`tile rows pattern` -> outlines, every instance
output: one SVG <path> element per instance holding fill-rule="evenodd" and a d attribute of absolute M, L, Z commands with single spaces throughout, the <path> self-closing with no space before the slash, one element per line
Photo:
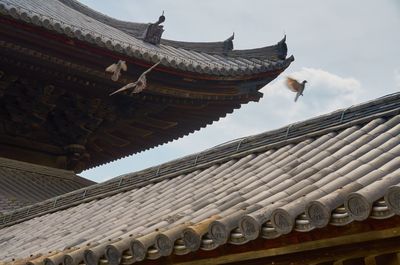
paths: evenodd
<path fill-rule="evenodd" d="M 123 21 L 113 18 L 101 13 L 96 11 L 85 5 L 75 0 L 58 0 L 63 4 L 77 11 L 98 21 L 120 30 L 134 37 L 139 39 L 143 39 L 145 35 L 149 25 L 149 23 L 139 23 L 135 22 Z M 161 39 L 161 44 L 162 44 L 176 48 L 182 48 L 187 50 L 191 50 L 208 53 L 225 55 L 225 54 L 233 49 L 233 41 L 234 35 L 233 35 L 224 41 L 214 42 L 187 42 L 177 41 L 173 40 Z M 258 53 L 258 56 L 267 57 L 275 54 L 268 54 L 268 49 L 265 51 Z M 283 57 L 287 56 L 286 55 L 286 51 L 287 50 L 283 49 L 284 54 Z"/>
<path fill-rule="evenodd" d="M 1 229 L 0 250 L 0 261 L 20 260 L 23 264 L 30 261 L 34 264 L 96 264 L 107 261 L 110 265 L 158 258 L 173 254 L 182 255 L 199 249 L 210 250 L 224 244 L 244 244 L 259 237 L 271 239 L 295 230 L 305 232 L 331 224 L 342 226 L 355 220 L 360 221 L 370 218 L 383 219 L 400 213 L 400 114 L 383 112 L 380 116 L 374 115 L 368 120 L 357 119 L 340 128 L 334 126 L 318 134 L 305 134 L 296 141 L 261 151 L 248 152 L 244 155 L 218 163 L 209 163 L 204 167 L 169 178 L 151 181 L 145 185 L 99 199 L 88 201 L 73 207 L 44 215 Z M 378 107 L 385 108 L 385 98 Z M 309 121 L 314 124 L 322 119 Z M 371 115 L 365 110 L 365 116 Z"/>
<path fill-rule="evenodd" d="M 154 182 L 156 182 L 182 174 L 207 167 L 213 164 L 220 164 L 235 158 L 254 153 L 260 152 L 274 148 L 276 149 L 291 143 L 295 143 L 307 138 L 321 135 L 328 131 L 345 129 L 352 124 L 361 124 L 370 121 L 371 119 L 383 116 L 392 116 L 400 113 L 400 93 L 395 93 L 378 99 L 348 108 L 342 110 L 338 110 L 326 115 L 321 116 L 305 121 L 296 123 L 279 129 L 231 141 L 201 152 L 178 159 L 156 166 L 137 172 L 126 174 L 103 183 L 95 185 L 49 199 L 37 204 L 17 209 L 11 214 L 6 214 L 0 217 L 0 226 L 8 226 L 46 213 L 58 211 L 88 201 L 114 195 L 124 191 L 142 187 Z"/>
<path fill-rule="evenodd" d="M 169 67 L 191 72 L 203 73 L 211 75 L 227 76 L 248 75 L 273 71 L 282 71 L 294 60 L 293 56 L 285 59 L 287 48 L 284 40 L 276 45 L 253 50 L 233 51 L 232 56 L 226 56 L 219 54 L 213 54 L 161 44 L 156 46 L 145 42 L 116 28 L 103 23 L 72 8 L 57 0 L 0 0 L 0 15 L 9 16 L 14 19 L 22 21 L 81 40 L 132 57 L 154 63 L 160 61 L 162 65 Z"/>
<path fill-rule="evenodd" d="M 69 192 L 94 184 L 94 182 L 75 175 L 74 172 L 65 170 L 51 168 L 18 161 L 4 158 L 0 158 L 0 214 L 9 211 L 14 210 L 23 206 L 28 205 Z"/>

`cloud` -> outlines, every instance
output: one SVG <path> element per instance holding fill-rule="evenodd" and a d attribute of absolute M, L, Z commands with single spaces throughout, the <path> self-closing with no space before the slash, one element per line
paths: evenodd
<path fill-rule="evenodd" d="M 333 73 L 320 69 L 310 68 L 303 68 L 299 71 L 280 76 L 282 77 L 271 85 L 263 88 L 266 100 L 264 104 L 266 108 L 282 121 L 294 122 L 332 111 L 336 110 L 340 108 L 345 108 L 360 102 L 364 92 L 359 81 L 351 77 L 342 77 Z M 287 89 L 284 83 L 286 76 L 290 76 L 300 81 L 304 80 L 308 81 L 303 97 L 300 97 L 296 104 L 294 98 L 295 94 Z"/>
<path fill-rule="evenodd" d="M 277 80 L 263 88 L 264 97 L 257 103 L 250 103 L 243 106 L 238 110 L 217 122 L 197 132 L 173 142 L 139 154 L 112 163 L 106 166 L 97 168 L 83 173 L 84 177 L 97 176 L 97 181 L 103 181 L 118 175 L 152 166 L 207 149 L 219 144 L 242 137 L 264 132 L 342 108 L 346 108 L 361 101 L 363 90 L 361 84 L 357 79 L 350 77 L 343 77 L 321 69 L 309 68 L 303 68 L 299 71 L 281 75 Z M 303 96 L 295 104 L 294 99 L 295 94 L 285 87 L 285 76 L 290 76 L 301 81 L 305 78 L 308 82 Z"/>
<path fill-rule="evenodd" d="M 310 68 L 303 68 L 299 71 L 281 76 L 278 80 L 269 85 L 265 86 L 262 90 L 264 97 L 257 103 L 250 103 L 241 107 L 232 114 L 201 131 L 171 144 L 176 151 L 191 150 L 197 150 L 237 138 L 259 133 L 277 128 L 339 109 L 349 107 L 360 102 L 364 92 L 359 81 L 357 79 L 349 77 L 343 77 L 320 69 Z M 301 81 L 305 79 L 308 81 L 304 95 L 295 104 L 294 100 L 295 94 L 286 88 L 285 81 L 286 76 L 290 76 Z"/>

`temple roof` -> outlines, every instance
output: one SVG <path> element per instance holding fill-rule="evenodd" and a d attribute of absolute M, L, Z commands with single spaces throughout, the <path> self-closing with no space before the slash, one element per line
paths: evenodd
<path fill-rule="evenodd" d="M 155 259 L 173 254 L 181 255 L 200 250 L 211 250 L 226 244 L 245 244 L 260 237 L 267 239 L 276 238 L 295 231 L 306 233 L 314 229 L 335 226 L 342 227 L 354 221 L 363 221 L 369 218 L 380 220 L 387 219 L 400 212 L 399 198 L 400 192 L 400 92 L 391 95 L 272 131 L 244 138 L 217 146 L 211 149 L 141 171 L 129 174 L 19 210 L 0 218 L 1 232 L 5 240 L 0 241 L 1 252 L 0 260 L 22 259 L 20 265 L 32 260 L 33 264 L 51 263 L 46 264 L 78 264 L 84 261 L 88 265 L 106 262 L 111 265 L 147 259 Z M 20 234 L 21 230 L 36 232 Z"/>
<path fill-rule="evenodd" d="M 98 21 L 120 30 L 136 38 L 143 40 L 150 23 L 139 23 L 124 21 L 119 20 L 108 16 L 94 10 L 85 5 L 84 5 L 77 1 L 73 0 L 60 0 L 63 4 L 77 11 Z M 218 54 L 224 54 L 233 49 L 233 36 L 224 41 L 216 42 L 187 42 L 163 39 L 163 37 L 159 43 L 178 48 L 182 48 L 202 52 Z"/>
<path fill-rule="evenodd" d="M 151 24 L 134 23 L 116 20 L 93 10 L 73 0 L 43 0 L 39 1 L 27 0 L 1 0 L 0 5 L 0 12 L 21 21 L 48 29 L 101 47 L 142 60 L 153 62 L 161 61 L 161 65 L 179 70 L 211 75 L 226 76 L 249 75 L 287 68 L 292 61 L 293 57 L 286 58 L 287 50 L 285 38 L 275 45 L 262 48 L 246 50 L 233 50 L 233 36 L 225 41 L 210 43 L 199 43 L 162 40 L 159 45 L 154 45 L 143 40 L 143 35 Z"/>
<path fill-rule="evenodd" d="M 209 125 L 251 101 L 258 101 L 263 95 L 259 90 L 273 80 L 287 68 L 293 60 L 293 56 L 287 57 L 286 37 L 274 45 L 255 49 L 233 50 L 233 36 L 221 41 L 204 43 L 175 41 L 162 39 L 157 44 L 149 32 L 162 33 L 162 17 L 156 22 L 146 24 L 120 21 L 97 12 L 73 0 L 0 0 L 0 34 L 4 37 L 0 41 L 0 125 L 0 156 L 71 170 L 77 172 L 146 150 L 179 138 Z M 147 75 L 147 87 L 139 94 L 123 93 L 110 97 L 110 93 L 136 80 L 147 69 L 158 62 L 162 62 Z M 125 60 L 129 67 L 115 83 L 104 69 L 119 60 Z M 31 155 L 22 154 L 28 145 Z"/>
<path fill-rule="evenodd" d="M 42 201 L 60 195 L 94 184 L 96 183 L 78 176 L 72 171 L 57 169 L 18 161 L 4 158 L 0 158 L 0 214 Z"/>

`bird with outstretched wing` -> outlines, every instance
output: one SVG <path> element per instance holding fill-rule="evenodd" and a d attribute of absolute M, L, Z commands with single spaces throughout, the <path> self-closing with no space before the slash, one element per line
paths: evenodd
<path fill-rule="evenodd" d="M 300 84 L 297 80 L 290 77 L 287 77 L 286 84 L 288 88 L 292 91 L 296 93 L 295 101 L 296 103 L 299 97 L 299 96 L 303 96 L 303 93 L 305 89 L 305 84 L 308 82 L 305 80 L 301 83 Z"/>
<path fill-rule="evenodd" d="M 127 66 L 125 61 L 121 60 L 118 61 L 118 62 L 111 65 L 107 67 L 105 71 L 108 72 L 113 73 L 112 77 L 110 78 L 114 81 L 118 81 L 119 78 L 121 74 L 121 71 L 127 71 Z"/>
<path fill-rule="evenodd" d="M 110 94 L 110 96 L 123 91 L 133 88 L 131 94 L 139 93 L 145 89 L 147 84 L 146 74 L 148 73 L 159 64 L 161 63 L 159 62 L 158 62 L 155 64 L 140 75 L 140 77 L 135 82 L 131 83 L 129 83 L 126 85 Z"/>

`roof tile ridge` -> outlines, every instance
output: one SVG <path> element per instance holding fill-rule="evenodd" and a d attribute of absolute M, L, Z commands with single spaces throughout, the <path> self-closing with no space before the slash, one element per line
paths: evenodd
<path fill-rule="evenodd" d="M 343 110 L 339 110 L 307 120 L 297 123 L 298 131 L 295 127 L 292 132 L 287 133 L 287 129 L 290 125 L 276 130 L 248 137 L 239 141 L 240 145 L 237 149 L 238 141 L 220 145 L 202 152 L 187 156 L 143 170 L 130 174 L 126 174 L 102 183 L 97 184 L 84 188 L 22 208 L 11 213 L 5 214 L 0 218 L 0 228 L 24 221 L 44 214 L 68 208 L 86 202 L 114 195 L 124 191 L 145 186 L 149 184 L 172 178 L 180 175 L 198 170 L 216 164 L 225 162 L 234 158 L 240 158 L 253 153 L 258 153 L 273 148 L 278 148 L 287 144 L 304 140 L 304 138 L 316 137 L 330 132 L 342 129 L 355 125 L 362 124 L 374 119 L 387 116 L 394 116 L 400 114 L 400 93 L 394 93 L 394 94 L 354 106 L 347 110 L 343 118 L 341 118 Z M 327 123 L 325 126 L 320 125 L 322 121 Z M 33 214 L 29 211 L 37 207 Z M 372 108 L 372 111 L 366 112 L 367 108 Z M 319 124 L 317 128 L 312 127 L 315 124 Z M 196 161 L 197 165 L 192 165 L 197 157 Z M 273 139 L 270 141 L 264 141 L 270 138 Z M 311 130 L 306 128 L 311 125 Z M 201 161 L 202 156 L 206 160 Z"/>
<path fill-rule="evenodd" d="M 17 170 L 44 175 L 51 177 L 61 178 L 62 179 L 73 180 L 74 177 L 70 177 L 69 175 L 78 176 L 71 170 L 55 168 L 37 164 L 30 163 L 28 162 L 11 159 L 3 157 L 0 157 L 0 167 L 4 167 Z M 57 173 L 63 173 L 63 176 L 58 175 Z M 33 170 L 32 167 L 36 169 L 39 169 L 37 170 Z"/>
<path fill-rule="evenodd" d="M 128 34 L 136 38 L 140 39 L 144 39 L 149 26 L 149 25 L 153 23 L 135 22 L 122 20 L 109 16 L 75 0 L 56 0 L 74 10 L 92 18 L 100 22 L 119 30 L 123 31 Z M 178 48 L 180 44 L 184 46 L 187 45 L 206 44 L 204 45 L 214 44 L 220 46 L 224 51 L 228 51 L 233 49 L 233 45 L 232 41 L 235 34 L 223 41 L 211 42 L 200 42 L 178 41 L 166 39 L 161 39 L 161 43 L 172 46 Z M 132 31 L 139 31 L 135 35 Z"/>
<path fill-rule="evenodd" d="M 157 45 L 151 45 L 139 37 L 118 27 L 109 23 L 99 21 L 68 6 L 64 6 L 72 11 L 78 13 L 87 18 L 104 25 L 113 31 L 109 34 L 95 30 L 82 24 L 79 25 L 68 22 L 64 20 L 33 11 L 19 4 L 6 2 L 0 4 L 0 13 L 11 17 L 16 20 L 28 23 L 34 26 L 42 27 L 51 31 L 60 33 L 72 38 L 85 42 L 93 44 L 102 48 L 106 48 L 114 52 L 121 53 L 137 59 L 143 59 L 146 61 L 156 61 L 161 60 L 164 66 L 187 71 L 187 68 L 195 67 L 189 72 L 213 75 L 221 75 L 220 71 L 215 71 L 216 68 L 224 66 L 217 62 L 207 63 L 201 62 L 194 66 L 190 59 L 186 58 L 179 58 L 166 52 Z M 282 53 L 278 48 L 272 45 L 270 50 L 264 50 L 260 53 L 250 54 L 243 52 L 243 58 L 251 58 L 259 56 L 261 60 L 269 59 L 270 63 L 266 66 L 253 67 L 253 63 L 248 67 L 233 67 L 226 72 L 225 75 L 231 77 L 238 74 L 243 75 L 252 75 L 256 74 L 260 71 L 270 71 L 277 70 L 281 71 L 288 67 L 295 57 L 285 58 L 286 53 Z M 229 58 L 236 51 L 228 51 L 225 56 L 223 52 L 219 54 Z M 121 33 L 117 36 L 124 36 L 125 39 L 115 38 L 111 33 L 115 32 Z M 156 23 L 151 23 L 147 25 L 160 26 Z M 181 61 L 178 65 L 175 61 Z"/>
<path fill-rule="evenodd" d="M 287 52 L 288 50 L 286 42 L 286 35 L 284 35 L 284 36 L 280 41 L 275 44 L 271 45 L 267 45 L 262 47 L 246 49 L 234 49 L 230 52 L 227 54 L 233 57 L 253 58 L 253 57 L 257 58 L 257 57 L 261 58 L 266 56 L 268 57 L 272 57 L 270 58 L 271 60 L 274 55 L 277 59 L 284 60 L 287 56 Z"/>

